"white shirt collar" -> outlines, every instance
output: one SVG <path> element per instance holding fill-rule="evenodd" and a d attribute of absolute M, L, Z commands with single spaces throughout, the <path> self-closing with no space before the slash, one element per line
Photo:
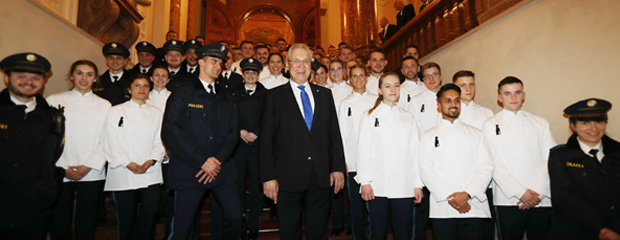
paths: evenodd
<path fill-rule="evenodd" d="M 145 103 L 141 105 L 137 103 L 132 99 L 130 99 L 129 103 L 132 108 L 142 108 L 147 106 L 147 105 L 146 101 Z"/>
<path fill-rule="evenodd" d="M 216 92 L 215 87 L 215 82 L 214 82 L 210 84 L 205 81 L 201 79 L 200 80 L 200 81 L 204 88 L 207 93 L 210 93 L 209 90 L 208 86 L 211 85 L 212 85 L 213 90 L 213 94 L 217 93 Z"/>
<path fill-rule="evenodd" d="M 15 98 L 11 95 L 10 96 L 10 100 L 17 105 L 25 105 L 26 107 L 25 113 L 27 113 L 31 112 L 35 110 L 37 105 L 36 98 L 37 97 L 33 97 L 33 100 L 24 103 Z"/>
<path fill-rule="evenodd" d="M 598 141 L 600 142 L 594 147 L 590 147 L 584 143 L 582 143 L 578 136 L 577 139 L 580 147 L 583 152 L 589 156 L 593 157 L 593 155 L 588 152 L 593 149 L 597 149 L 600 151 L 597 153 L 597 157 L 600 163 L 604 155 L 603 154 L 603 150 L 602 141 Z"/>
<path fill-rule="evenodd" d="M 122 78 L 124 71 L 121 71 L 121 72 L 117 74 L 113 74 L 112 72 L 109 72 L 111 81 L 113 82 L 118 81 Z M 118 76 L 118 79 L 116 80 L 115 81 L 114 76 Z"/>
<path fill-rule="evenodd" d="M 78 91 L 74 88 L 75 89 L 72 89 L 69 93 L 71 97 L 83 97 L 92 96 L 92 90 L 84 94 L 82 94 L 82 93 Z"/>
<path fill-rule="evenodd" d="M 145 70 L 146 70 L 147 73 L 149 71 L 151 67 L 144 68 L 140 65 L 139 64 L 140 73 L 142 73 L 144 69 Z"/>

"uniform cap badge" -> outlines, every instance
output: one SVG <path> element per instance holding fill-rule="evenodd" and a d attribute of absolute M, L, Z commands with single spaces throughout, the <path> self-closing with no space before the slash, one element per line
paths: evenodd
<path fill-rule="evenodd" d="M 253 59 L 249 59 L 249 63 L 253 63 Z"/>
<path fill-rule="evenodd" d="M 116 48 L 117 46 L 117 44 L 116 43 L 112 43 L 111 46 L 111 47 Z"/>
<path fill-rule="evenodd" d="M 177 42 L 173 40 L 171 43 L 174 45 L 178 44 L 177 43 Z"/>
<path fill-rule="evenodd" d="M 223 46 L 221 47 L 221 51 L 223 51 L 227 48 L 224 46 Z"/>
<path fill-rule="evenodd" d="M 595 107 L 597 103 L 596 100 L 592 99 L 593 100 L 589 100 L 587 103 L 587 106 L 590 107 Z"/>
<path fill-rule="evenodd" d="M 27 60 L 31 62 L 35 61 L 36 60 L 36 56 L 33 54 L 28 54 L 26 57 Z"/>
<path fill-rule="evenodd" d="M 142 43 L 143 46 L 147 46 L 147 43 L 145 42 Z"/>

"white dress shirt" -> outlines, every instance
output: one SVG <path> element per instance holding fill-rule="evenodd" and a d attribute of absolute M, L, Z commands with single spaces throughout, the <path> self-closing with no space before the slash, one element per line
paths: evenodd
<path fill-rule="evenodd" d="M 111 82 L 113 83 L 120 80 L 122 77 L 124 73 L 124 71 L 122 71 L 119 73 L 118 74 L 114 74 L 110 71 L 109 73 Z M 114 77 L 114 76 L 116 76 L 119 78 L 115 80 Z"/>
<path fill-rule="evenodd" d="M 107 116 L 105 127 L 104 147 L 107 160 L 108 160 L 108 170 L 107 179 L 105 185 L 105 191 L 113 191 L 132 190 L 149 187 L 149 185 L 162 183 L 161 163 L 165 153 L 160 137 L 163 114 L 160 110 L 148 104 L 140 105 L 131 100 L 111 108 Z M 139 165 L 149 160 L 154 160 L 158 161 L 143 174 L 134 174 L 126 167 L 129 163 L 134 162 Z"/>
<path fill-rule="evenodd" d="M 378 91 L 379 87 L 378 82 L 379 84 L 379 78 L 371 74 L 367 78 L 366 90 L 373 94 L 378 95 Z"/>
<path fill-rule="evenodd" d="M 436 93 L 433 92 L 427 89 L 426 89 L 419 94 L 412 97 L 409 106 L 408 111 L 413 114 L 417 122 L 420 133 L 423 133 L 437 124 L 442 118 L 441 114 L 438 111 L 438 105 L 436 99 Z"/>
<path fill-rule="evenodd" d="M 191 74 L 192 74 L 197 70 L 197 66 L 199 65 L 196 65 L 192 67 L 188 64 L 187 65 L 187 72 Z"/>
<path fill-rule="evenodd" d="M 411 198 L 415 196 L 415 188 L 423 188 L 422 178 L 421 180 L 418 156 L 419 136 L 413 115 L 397 106 L 391 107 L 382 102 L 371 114 L 365 111 L 360 122 L 359 139 L 357 154 L 357 172 L 356 181 L 362 185 L 370 184 L 375 196 L 391 198 Z"/>
<path fill-rule="evenodd" d="M 351 95 L 351 94 L 354 90 L 353 89 L 346 81 L 343 81 L 338 84 L 332 82 L 332 86 L 331 88 L 332 94 L 336 108 L 337 110 L 340 103 L 341 101 Z"/>
<path fill-rule="evenodd" d="M 414 96 L 419 94 L 425 90 L 426 90 L 426 88 L 423 82 L 421 82 L 418 78 L 418 82 L 406 80 L 401 84 L 400 89 L 400 96 L 399 101 L 398 103 L 400 107 L 406 110 L 409 110 L 409 104 Z"/>
<path fill-rule="evenodd" d="M 147 103 L 157 108 L 163 112 L 165 111 L 165 107 L 167 102 L 167 100 L 171 93 L 170 91 L 164 88 L 164 89 L 158 92 L 159 91 L 154 90 L 150 91 L 149 98 L 147 99 Z"/>
<path fill-rule="evenodd" d="M 378 96 L 372 94 L 368 92 L 361 93 L 353 92 L 340 103 L 338 114 L 338 119 L 343 143 L 346 162 L 349 172 L 356 172 L 357 151 L 359 131 L 359 124 L 363 113 L 367 111 L 373 107 L 376 101 Z"/>
<path fill-rule="evenodd" d="M 139 64 L 139 69 L 140 73 L 148 73 L 148 71 L 149 71 L 151 67 L 144 68 L 140 65 Z"/>
<path fill-rule="evenodd" d="M 20 105 L 24 105 L 26 106 L 25 113 L 27 113 L 31 112 L 35 110 L 37 105 L 36 98 L 34 98 L 30 101 L 25 103 L 20 101 L 12 96 L 13 95 L 9 95 L 12 102 L 19 106 Z"/>
<path fill-rule="evenodd" d="M 207 93 L 209 93 L 216 94 L 215 87 L 215 82 L 211 83 L 210 84 L 205 81 L 201 79 L 200 78 L 200 82 L 203 86 Z M 212 93 L 208 86 L 210 85 L 213 87 L 211 88 L 213 92 Z"/>
<path fill-rule="evenodd" d="M 284 77 L 282 74 L 281 74 L 276 77 L 272 75 L 270 75 L 266 78 L 260 79 L 259 81 L 267 90 L 286 84 L 289 80 L 289 79 Z"/>
<path fill-rule="evenodd" d="M 547 163 L 550 149 L 556 145 L 548 123 L 545 119 L 535 116 L 528 112 L 521 110 L 515 113 L 504 109 L 483 123 L 482 129 L 484 137 L 483 147 L 490 152 L 495 163 L 494 182 L 494 204 L 502 206 L 516 206 L 519 200 L 528 188 L 540 194 L 541 202 L 538 206 L 551 206 L 550 193 L 550 183 Z"/>
<path fill-rule="evenodd" d="M 600 163 L 601 162 L 605 155 L 603 152 L 603 148 L 602 141 L 601 141 L 594 147 L 590 147 L 583 143 L 579 140 L 579 137 L 577 137 L 578 142 L 580 147 L 585 154 L 591 157 L 595 157 L 590 153 L 590 150 L 595 149 L 599 150 L 598 151 L 596 155 L 596 156 Z"/>
<path fill-rule="evenodd" d="M 468 125 L 457 119 L 452 123 L 442 118 L 440 122 L 423 134 L 420 140 L 420 161 L 421 175 L 424 182 L 431 194 L 430 199 L 430 218 L 491 218 L 490 210 L 486 195 L 486 191 L 493 174 L 493 163 L 488 153 L 481 150 L 482 135 L 480 130 Z M 468 201 L 472 209 L 468 212 L 462 215 L 450 205 L 447 198 L 453 193 L 466 191 L 472 198 Z"/>
<path fill-rule="evenodd" d="M 472 100 L 468 105 L 461 101 L 461 110 L 459 118 L 464 123 L 477 128 L 481 130 L 484 122 L 485 121 L 493 116 L 493 112 L 489 109 L 481 106 L 477 104 Z"/>
<path fill-rule="evenodd" d="M 83 165 L 90 168 L 92 170 L 79 181 L 94 181 L 106 179 L 105 168 L 106 158 L 103 150 L 104 144 L 103 140 L 105 120 L 111 105 L 108 101 L 90 92 L 83 94 L 75 90 L 64 92 L 48 96 L 47 101 L 51 106 L 56 107 L 60 106 L 64 107 L 65 125 L 65 146 L 63 152 L 56 165 L 63 168 L 68 171 L 69 166 L 76 166 Z M 64 178 L 62 182 L 72 182 L 68 178 Z"/>
<path fill-rule="evenodd" d="M 300 85 L 293 81 L 289 81 L 291 86 L 296 100 L 301 113 L 305 120 L 305 116 L 301 96 L 301 91 L 298 87 L 298 86 L 302 86 Z M 305 91 L 308 95 L 311 105 L 313 113 L 314 113 L 315 102 L 314 101 L 312 90 L 310 86 L 309 82 L 306 81 L 303 85 L 304 87 L 305 85 Z M 319 91 L 318 89 L 315 91 Z"/>

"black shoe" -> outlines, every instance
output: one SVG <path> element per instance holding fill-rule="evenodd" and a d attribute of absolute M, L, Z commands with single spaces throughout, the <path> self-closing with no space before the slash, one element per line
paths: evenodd
<path fill-rule="evenodd" d="M 256 240 L 258 235 L 258 232 L 251 232 L 248 234 L 248 238 L 246 239 L 251 240 Z"/>
<path fill-rule="evenodd" d="M 344 230 L 342 229 L 334 229 L 333 231 L 332 229 L 331 236 L 335 237 L 340 235 L 340 233 Z"/>
<path fill-rule="evenodd" d="M 352 232 L 352 228 L 350 227 L 348 227 L 347 230 L 347 236 L 353 236 Z"/>

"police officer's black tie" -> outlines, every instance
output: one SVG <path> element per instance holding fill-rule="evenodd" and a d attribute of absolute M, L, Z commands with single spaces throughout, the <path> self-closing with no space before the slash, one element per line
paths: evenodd
<path fill-rule="evenodd" d="M 114 82 L 118 81 L 119 77 L 117 76 L 113 76 L 113 80 L 114 78 L 113 82 Z"/>
<path fill-rule="evenodd" d="M 253 91 L 254 90 L 248 90 L 250 89 L 246 90 L 248 94 L 250 94 L 251 95 Z"/>
<path fill-rule="evenodd" d="M 207 88 L 208 88 L 209 92 L 209 94 L 214 95 L 215 93 L 214 92 L 213 85 L 209 84 Z"/>
<path fill-rule="evenodd" d="M 24 111 L 25 112 L 27 108 L 27 106 L 25 105 L 17 105 L 17 107 L 18 107 Z"/>
<path fill-rule="evenodd" d="M 598 161 L 600 161 L 597 156 L 597 153 L 600 151 L 597 149 L 592 149 L 588 152 Z"/>
<path fill-rule="evenodd" d="M 225 73 L 224 78 L 224 79 L 228 80 L 228 73 Z"/>
<path fill-rule="evenodd" d="M 142 73 L 146 73 L 148 71 L 146 69 L 142 69 Z"/>

